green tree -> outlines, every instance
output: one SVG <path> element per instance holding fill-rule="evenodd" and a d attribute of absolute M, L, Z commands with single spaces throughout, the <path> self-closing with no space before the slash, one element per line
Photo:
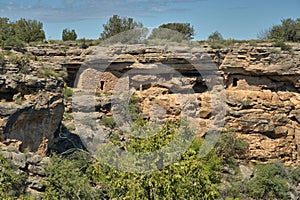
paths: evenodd
<path fill-rule="evenodd" d="M 43 24 L 40 22 L 36 20 L 29 20 L 22 18 L 21 19 L 17 21 L 13 24 L 16 37 L 23 41 L 27 42 L 27 43 L 35 41 L 41 41 L 45 39 L 45 33 L 43 29 Z"/>
<path fill-rule="evenodd" d="M 257 166 L 255 175 L 252 179 L 251 178 L 247 184 L 250 196 L 256 199 L 288 199 L 289 195 L 289 189 L 288 184 L 286 179 L 287 175 L 284 168 L 281 164 L 275 163 L 271 163 L 273 164 L 259 165 Z"/>
<path fill-rule="evenodd" d="M 208 40 L 214 41 L 219 40 L 223 40 L 223 38 L 220 32 L 216 31 L 214 32 L 210 35 L 209 34 Z"/>
<path fill-rule="evenodd" d="M 71 159 L 63 158 L 54 154 L 51 158 L 51 164 L 48 165 L 46 169 L 46 190 L 43 196 L 46 199 L 52 199 L 56 200 L 61 199 L 102 199 L 103 195 L 102 191 L 96 189 L 91 186 L 89 178 L 85 173 L 85 169 L 86 169 L 89 163 L 87 161 L 85 156 L 79 154 Z"/>
<path fill-rule="evenodd" d="M 18 38 L 16 37 L 14 29 L 14 24 L 10 22 L 8 18 L 0 18 L 0 45 L 3 46 L 23 47 L 24 47 L 24 45 L 22 41 Z"/>
<path fill-rule="evenodd" d="M 158 27 L 160 28 L 164 28 L 173 30 L 178 32 L 182 34 L 183 39 L 189 40 L 193 39 L 195 34 L 193 26 L 189 23 L 166 23 L 168 24 L 163 24 Z"/>
<path fill-rule="evenodd" d="M 0 18 L 0 39 L 2 40 L 6 40 L 13 35 L 13 32 L 12 27 L 10 23 L 8 18 Z"/>
<path fill-rule="evenodd" d="M 131 173 L 122 171 L 118 171 L 104 164 L 100 157 L 98 162 L 92 165 L 88 170 L 93 180 L 104 188 L 111 199 L 217 199 L 218 195 L 218 190 L 219 180 L 217 174 L 219 170 L 221 159 L 213 151 L 203 159 L 199 156 L 202 145 L 202 140 L 195 138 L 190 147 L 180 156 L 178 160 L 163 168 L 145 173 Z M 144 120 L 138 119 L 135 123 L 130 131 L 132 135 L 146 134 L 152 136 L 146 139 L 138 137 L 127 139 L 127 150 L 131 152 L 152 152 L 162 148 L 170 142 L 178 132 L 178 124 L 167 122 L 157 133 L 157 129 Z M 152 165 L 161 166 L 164 159 L 160 155 L 150 160 L 145 161 Z M 143 162 L 143 156 L 139 156 L 139 160 Z M 113 141 L 114 144 L 119 145 L 117 141 Z M 110 159 L 114 159 L 114 156 L 109 156 Z M 183 134 L 192 134 L 184 132 Z"/>
<path fill-rule="evenodd" d="M 123 32 L 130 30 L 138 29 L 143 27 L 142 23 L 133 21 L 133 18 L 122 17 L 122 18 L 117 15 L 112 15 L 114 16 L 110 17 L 107 23 L 103 25 L 103 31 L 100 38 L 102 39 L 106 39 Z"/>
<path fill-rule="evenodd" d="M 75 41 L 77 39 L 77 35 L 75 30 L 73 28 L 72 30 L 65 28 L 67 29 L 63 29 L 62 34 L 62 40 L 65 41 Z"/>
<path fill-rule="evenodd" d="M 142 174 L 136 174 L 117 171 L 100 162 L 95 164 L 89 169 L 91 174 L 93 174 L 94 181 L 106 189 L 110 198 L 113 199 L 193 199 L 217 199 L 218 195 L 218 188 L 219 182 L 217 174 L 220 164 L 220 159 L 212 152 L 204 158 L 200 158 L 199 153 L 199 147 L 202 143 L 197 138 L 182 157 L 181 159 L 162 169 Z"/>
<path fill-rule="evenodd" d="M 155 39 L 162 40 L 166 40 L 168 42 L 183 42 L 181 41 L 185 38 L 184 37 L 180 32 L 169 29 L 163 28 L 154 28 L 151 33 L 151 35 L 147 38 L 150 40 L 157 40 Z M 159 42 L 161 42 L 160 40 Z"/>
<path fill-rule="evenodd" d="M 300 40 L 300 18 L 294 20 L 290 18 L 286 19 L 281 20 L 281 24 L 279 25 L 275 25 L 269 29 L 268 39 L 273 39 L 285 41 L 299 42 Z"/>

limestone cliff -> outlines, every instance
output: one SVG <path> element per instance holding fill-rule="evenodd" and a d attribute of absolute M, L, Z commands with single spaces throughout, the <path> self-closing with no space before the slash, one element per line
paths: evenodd
<path fill-rule="evenodd" d="M 247 43 L 237 43 L 222 49 L 212 49 L 209 45 L 179 46 L 175 47 L 139 45 L 131 46 L 91 47 L 85 50 L 75 44 L 41 44 L 23 49 L 6 48 L 1 50 L 0 83 L 0 152 L 20 170 L 30 175 L 26 184 L 26 191 L 37 196 L 46 189 L 43 180 L 45 173 L 44 167 L 49 162 L 49 158 L 40 156 L 25 149 L 44 155 L 50 145 L 60 154 L 68 149 L 85 148 L 76 135 L 61 135 L 63 128 L 83 136 L 93 137 L 93 133 L 98 131 L 96 124 L 106 116 L 115 116 L 127 102 L 114 104 L 111 94 L 122 91 L 129 91 L 136 94 L 143 118 L 159 123 L 181 118 L 183 113 L 197 118 L 194 128 L 199 136 L 210 135 L 211 124 L 224 120 L 224 124 L 220 124 L 221 131 L 235 132 L 249 143 L 248 153 L 242 158 L 252 162 L 280 160 L 289 165 L 300 165 L 300 44 L 291 44 L 292 51 L 284 51 L 267 43 L 258 43 L 254 46 Z M 76 95 L 63 98 L 64 83 L 72 88 Z M 74 119 L 76 115 L 81 117 L 82 124 L 74 126 Z M 189 102 L 184 94 L 192 94 L 194 102 Z M 93 99 L 85 98 L 86 92 L 93 92 Z M 101 126 L 107 134 L 112 132 L 111 128 Z M 214 94 L 214 90 L 223 92 L 219 96 Z"/>
<path fill-rule="evenodd" d="M 116 88 L 121 87 L 124 76 L 130 74 L 129 85 L 128 89 L 133 89 L 140 99 L 144 117 L 152 120 L 161 118 L 166 119 L 171 119 L 181 118 L 182 108 L 177 95 L 192 88 L 198 101 L 198 108 L 192 106 L 198 117 L 198 127 L 200 135 L 205 135 L 209 125 L 216 117 L 212 108 L 212 103 L 216 101 L 211 94 L 213 88 L 209 87 L 210 73 L 207 66 L 214 64 L 217 70 L 216 74 L 222 78 L 226 96 L 226 113 L 223 131 L 232 131 L 248 141 L 250 146 L 247 158 L 253 162 L 260 161 L 281 160 L 287 164 L 299 164 L 300 160 L 299 148 L 300 134 L 300 96 L 299 92 L 300 82 L 299 76 L 300 72 L 300 49 L 299 44 L 292 44 L 292 51 L 284 51 L 267 43 L 259 43 L 254 46 L 242 42 L 223 49 L 213 49 L 208 46 L 176 47 L 175 51 L 165 46 L 161 47 L 150 48 L 142 45 L 138 46 L 121 46 L 106 48 L 102 47 L 92 48 L 92 60 L 85 62 L 86 67 L 91 69 L 83 71 L 77 83 L 77 88 L 93 89 L 99 93 L 113 93 Z M 162 107 L 163 114 L 154 109 L 156 104 Z M 199 74 L 193 65 L 198 64 L 202 67 Z M 171 72 L 164 70 L 168 66 L 176 70 Z M 198 59 L 199 63 L 192 63 Z M 105 112 L 111 113 L 111 109 Z"/>
<path fill-rule="evenodd" d="M 300 162 L 299 146 L 300 130 L 300 97 L 299 92 L 300 82 L 299 78 L 300 68 L 300 44 L 292 44 L 292 51 L 283 51 L 278 47 L 274 47 L 269 43 L 259 43 L 252 45 L 245 43 L 237 43 L 222 49 L 213 49 L 208 45 L 198 45 L 190 47 L 178 46 L 174 49 L 167 45 L 151 47 L 144 45 L 127 46 L 93 47 L 84 49 L 72 44 L 40 44 L 34 47 L 27 47 L 24 52 L 13 52 L 18 55 L 29 53 L 33 56 L 29 63 L 22 67 L 20 63 L 10 61 L 6 54 L 0 73 L 1 108 L 0 131 L 1 139 L 17 139 L 23 141 L 22 148 L 29 147 L 33 150 L 37 150 L 44 139 L 53 144 L 54 133 L 59 126 L 64 111 L 62 98 L 63 82 L 61 78 L 57 78 L 62 70 L 66 70 L 68 74 L 64 80 L 70 86 L 79 89 L 92 89 L 94 93 L 103 94 L 96 97 L 94 106 L 95 120 L 99 120 L 103 114 L 111 115 L 113 110 L 108 94 L 112 93 L 125 75 L 130 75 L 130 81 L 128 89 L 133 89 L 139 98 L 144 117 L 150 120 L 176 119 L 181 117 L 182 107 L 176 95 L 192 90 L 197 101 L 195 106 L 189 109 L 187 104 L 185 111 L 198 117 L 198 135 L 207 135 L 207 127 L 215 118 L 211 104 L 217 100 L 212 97 L 211 92 L 214 88 L 210 84 L 210 72 L 207 67 L 214 65 L 216 70 L 212 74 L 222 78 L 222 82 L 217 83 L 223 86 L 226 96 L 224 106 L 226 113 L 223 129 L 237 132 L 242 137 L 249 141 L 250 146 L 247 158 L 254 161 L 265 161 L 279 158 L 287 164 L 295 164 Z M 81 102 L 82 97 L 76 97 L 73 103 L 88 112 L 90 106 Z M 66 111 L 72 115 L 72 104 L 70 98 L 65 104 Z M 161 106 L 163 113 L 155 112 L 156 105 Z M 83 70 L 79 79 L 75 80 L 79 69 Z M 199 72 L 194 66 L 198 64 L 203 68 Z M 165 69 L 166 65 L 175 70 L 171 72 Z"/>
<path fill-rule="evenodd" d="M 20 150 L 27 149 L 34 152 L 39 150 L 42 154 L 46 152 L 47 148 L 53 144 L 54 136 L 55 131 L 58 129 L 61 122 L 64 110 L 63 97 L 62 93 L 64 84 L 63 79 L 56 76 L 58 73 L 60 65 L 56 65 L 51 63 L 39 61 L 25 50 L 21 52 L 16 51 L 12 50 L 2 50 L 3 59 L 0 76 L 0 137 L 0 141 L 13 139 L 21 141 Z"/>

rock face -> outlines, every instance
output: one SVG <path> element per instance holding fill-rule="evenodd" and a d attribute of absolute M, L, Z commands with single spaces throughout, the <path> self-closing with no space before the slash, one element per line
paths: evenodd
<path fill-rule="evenodd" d="M 298 44 L 292 44 L 293 49 L 290 53 L 266 43 L 259 43 L 254 47 L 245 43 L 222 49 L 212 49 L 206 46 L 196 47 L 177 47 L 175 53 L 165 47 L 153 48 L 139 46 L 113 47 L 109 48 L 99 47 L 92 49 L 92 60 L 84 63 L 95 71 L 89 73 L 84 71 L 79 81 L 79 88 L 91 89 L 95 92 L 105 94 L 123 90 L 134 91 L 140 99 L 143 116 L 150 120 L 155 118 L 157 122 L 167 119 L 177 119 L 182 117 L 183 108 L 180 102 L 182 91 L 193 90 L 198 106 L 188 108 L 194 115 L 198 116 L 197 121 L 198 134 L 206 135 L 213 121 L 219 121 L 216 113 L 225 111 L 223 131 L 234 131 L 250 143 L 247 159 L 254 161 L 267 161 L 278 159 L 282 160 L 285 164 L 300 164 L 299 141 L 300 135 L 300 106 L 300 77 L 300 48 Z M 216 90 L 217 86 L 223 86 L 225 96 L 212 95 L 212 90 Z M 223 108 L 213 108 L 218 102 L 218 98 L 225 102 Z M 208 75 L 215 75 L 223 81 L 216 84 L 210 84 L 217 81 Z M 212 65 L 216 67 L 215 73 L 210 71 Z M 176 71 L 166 71 L 166 66 L 170 67 Z M 198 63 L 200 67 L 200 74 L 195 68 Z M 126 83 L 130 85 L 119 90 Z M 127 82 L 121 81 L 127 76 Z"/>
<path fill-rule="evenodd" d="M 295 46 L 293 52 L 285 52 L 272 47 L 265 46 L 253 48 L 241 47 L 233 50 L 225 55 L 222 63 L 220 69 L 226 78 L 227 108 L 228 112 L 225 128 L 234 130 L 240 133 L 249 142 L 250 146 L 248 158 L 251 160 L 262 161 L 279 159 L 288 164 L 292 164 L 299 163 L 300 158 L 299 151 L 299 134 L 300 126 L 298 118 L 299 108 L 300 74 L 299 47 Z"/>
<path fill-rule="evenodd" d="M 25 53 L 21 54 L 16 52 L 12 52 L 7 56 L 6 55 L 2 67 L 2 72 L 0 76 L 0 140 L 15 139 L 23 142 L 20 146 L 21 150 L 27 149 L 34 152 L 39 151 L 43 154 L 47 149 L 47 148 L 53 144 L 54 134 L 59 127 L 61 122 L 64 110 L 63 97 L 63 89 L 64 83 L 62 78 L 54 76 L 59 74 L 55 71 L 57 66 L 49 64 L 46 69 L 47 62 L 39 62 L 34 60 L 30 60 Z M 14 53 L 16 57 L 16 61 L 13 61 L 9 55 Z"/>
<path fill-rule="evenodd" d="M 299 93 L 300 87 L 300 44 L 293 44 L 290 52 L 282 50 L 267 43 L 258 43 L 254 46 L 247 43 L 240 43 L 221 49 L 212 49 L 208 45 L 182 46 L 172 47 L 167 45 L 163 46 L 135 45 L 102 47 L 92 47 L 84 49 L 77 46 L 56 44 L 41 44 L 35 47 L 28 47 L 23 53 L 13 52 L 19 56 L 29 53 L 33 56 L 28 63 L 18 62 L 13 62 L 6 56 L 0 68 L 0 140 L 15 139 L 22 141 L 21 149 L 29 148 L 34 151 L 45 148 L 53 142 L 54 135 L 63 117 L 64 108 L 62 95 L 63 80 L 59 77 L 65 69 L 68 73 L 64 80 L 68 86 L 81 90 L 86 90 L 98 95 L 93 102 L 84 103 L 84 96 L 78 96 L 74 98 L 74 102 L 68 101 L 64 104 L 69 115 L 72 111 L 82 117 L 94 112 L 92 118 L 99 122 L 104 114 L 108 116 L 113 116 L 115 107 L 109 96 L 117 92 L 126 91 L 137 95 L 144 118 L 160 123 L 166 120 L 175 120 L 181 118 L 183 113 L 187 116 L 197 116 L 196 125 L 197 133 L 201 136 L 207 135 L 211 128 L 219 124 L 223 131 L 234 131 L 249 142 L 248 160 L 259 161 L 265 161 L 279 159 L 288 164 L 300 164 L 300 97 Z M 194 104 L 188 103 L 188 98 L 182 97 L 192 91 Z M 78 106 L 84 110 L 73 109 L 71 104 Z M 79 69 L 81 74 L 79 79 L 75 80 Z M 98 129 L 94 127 L 89 133 L 91 135 Z"/>
<path fill-rule="evenodd" d="M 26 194 L 34 195 L 33 196 L 41 198 L 41 194 L 44 192 L 46 187 L 45 182 L 46 181 L 42 179 L 46 176 L 46 169 L 45 171 L 46 166 L 50 163 L 50 157 L 44 157 L 40 155 L 30 152 L 24 153 L 19 151 L 21 143 L 20 141 L 12 139 L 8 139 L 3 143 L 0 142 L 1 153 L 11 164 L 17 171 L 18 174 L 29 175 L 23 187 L 19 189 L 24 191 Z"/>

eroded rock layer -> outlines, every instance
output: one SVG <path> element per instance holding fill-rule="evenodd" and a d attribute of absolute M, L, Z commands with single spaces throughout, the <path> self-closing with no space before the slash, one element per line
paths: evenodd
<path fill-rule="evenodd" d="M 133 90 L 140 99 L 142 111 L 145 118 L 156 121 L 181 118 L 183 110 L 182 100 L 184 91 L 193 91 L 195 98 L 198 102 L 198 106 L 190 106 L 190 112 L 197 117 L 198 133 L 203 136 L 211 129 L 210 124 L 217 119 L 217 113 L 225 110 L 223 131 L 231 131 L 246 139 L 250 145 L 247 159 L 254 161 L 267 161 L 278 159 L 287 164 L 300 164 L 300 119 L 300 49 L 299 44 L 292 44 L 292 51 L 285 51 L 266 43 L 261 43 L 254 46 L 245 43 L 222 49 L 212 49 L 207 46 L 177 47 L 173 49 L 167 47 L 127 46 L 112 47 L 108 48 L 98 47 L 91 50 L 91 59 L 84 62 L 88 69 L 82 73 L 77 86 L 82 89 L 94 89 L 96 93 L 110 94 L 118 91 Z M 215 109 L 217 98 L 212 93 L 219 86 L 224 89 L 225 98 L 217 101 L 225 101 L 224 107 Z M 105 112 L 111 113 L 111 109 Z"/>

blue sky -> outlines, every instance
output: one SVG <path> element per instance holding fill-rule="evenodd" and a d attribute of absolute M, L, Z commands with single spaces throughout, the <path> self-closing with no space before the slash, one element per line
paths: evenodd
<path fill-rule="evenodd" d="M 115 14 L 134 18 L 135 20 L 143 23 L 145 27 L 152 28 L 168 22 L 189 22 L 194 26 L 196 34 L 195 39 L 202 40 L 207 39 L 208 35 L 217 30 L 222 34 L 224 38 L 247 39 L 255 39 L 259 32 L 275 24 L 279 24 L 281 19 L 290 18 L 300 18 L 300 0 L 121 0 L 44 0 L 0 0 L 0 17 L 8 17 L 13 21 L 22 17 L 28 19 L 36 19 L 43 22 L 47 39 L 61 39 L 62 30 L 65 28 L 75 29 L 79 38 L 89 38 L 94 39 L 98 38 L 102 30 L 102 25 L 106 23 L 109 17 Z"/>

